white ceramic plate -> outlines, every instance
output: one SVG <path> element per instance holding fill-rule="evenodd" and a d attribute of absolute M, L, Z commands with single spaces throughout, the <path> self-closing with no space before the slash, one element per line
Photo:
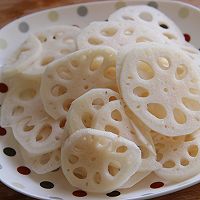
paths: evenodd
<path fill-rule="evenodd" d="M 64 177 L 60 169 L 45 175 L 37 175 L 24 166 L 19 150 L 10 130 L 6 130 L 0 127 L 0 150 L 1 154 L 0 159 L 0 180 L 9 187 L 19 192 L 39 199 L 70 200 L 77 200 L 78 197 L 83 197 L 91 200 L 100 199 L 98 200 L 112 199 L 113 196 L 116 200 L 145 199 L 159 196 L 185 188 L 200 182 L 200 175 L 186 181 L 176 184 L 171 184 L 163 180 L 152 174 L 134 187 L 130 189 L 115 191 L 108 194 L 95 194 L 87 193 L 71 186 L 69 184 Z M 191 39 L 191 43 L 200 49 L 200 41 L 199 39 L 200 27 L 196 25 L 200 22 L 200 10 L 194 7 L 180 2 L 164 1 L 134 1 L 128 0 L 126 1 L 113 1 L 99 2 L 61 7 L 47 10 L 23 17 L 9 24 L 0 30 L 0 66 L 2 66 L 7 58 L 26 38 L 30 32 L 35 32 L 39 30 L 52 25 L 65 24 L 76 25 L 80 27 L 86 26 L 89 22 L 97 20 L 106 20 L 110 13 L 125 5 L 146 4 L 157 8 L 165 13 L 176 22 L 183 32 L 187 34 L 187 39 Z M 1 96 L 6 92 L 6 88 L 4 84 L 0 83 L 0 94 Z"/>

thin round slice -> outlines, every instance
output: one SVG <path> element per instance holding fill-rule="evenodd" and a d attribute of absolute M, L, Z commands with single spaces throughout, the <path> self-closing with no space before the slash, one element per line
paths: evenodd
<path fill-rule="evenodd" d="M 49 65 L 42 78 L 41 87 L 41 96 L 46 112 L 54 118 L 57 119 L 66 115 L 72 101 L 91 89 L 96 88 L 108 88 L 115 89 L 116 87 L 115 73 L 116 59 L 116 52 L 112 49 L 108 47 L 97 47 L 95 48 L 90 48 L 85 50 L 81 50 L 69 55 L 62 59 Z"/>
<path fill-rule="evenodd" d="M 143 44 L 137 45 L 137 49 L 135 48 L 130 51 L 126 57 L 123 66 L 120 77 L 120 90 L 124 100 L 127 105 L 137 117 L 141 119 L 149 128 L 168 136 L 178 136 L 190 133 L 200 128 L 200 101 L 199 103 L 200 94 L 193 94 L 190 92 L 191 88 L 198 90 L 200 89 L 199 83 L 200 81 L 199 74 L 196 63 L 191 60 L 184 52 L 177 48 L 167 45 L 149 43 L 149 44 Z"/>
<path fill-rule="evenodd" d="M 153 140 L 156 148 L 157 156 L 157 161 L 158 161 L 162 164 L 162 168 L 161 168 L 154 172 L 159 176 L 169 181 L 176 182 L 180 182 L 188 179 L 200 173 L 200 139 L 199 130 L 195 132 L 195 133 L 184 136 L 174 137 L 167 137 L 155 132 L 152 132 Z"/>
<path fill-rule="evenodd" d="M 171 40 L 178 43 L 184 43 L 185 40 L 181 31 L 173 21 L 163 13 L 157 9 L 154 8 L 149 6 L 143 5 L 140 5 L 136 6 L 128 6 L 120 9 L 111 14 L 109 18 L 109 21 L 118 21 L 129 22 L 133 22 L 144 25 L 150 28 L 155 30 L 156 32 L 161 33 L 169 40 Z"/>
<path fill-rule="evenodd" d="M 94 116 L 96 115 L 101 108 L 103 106 L 109 102 L 114 100 L 119 99 L 119 94 L 114 91 L 110 89 L 106 89 L 96 88 L 98 89 L 93 89 L 87 92 L 75 100 L 73 101 L 67 114 L 67 130 L 68 134 L 72 134 L 73 133 L 77 130 L 85 128 L 92 128 L 92 124 Z"/>
<path fill-rule="evenodd" d="M 61 154 L 61 150 L 59 149 L 55 150 L 52 152 L 44 154 L 38 155 L 32 154 L 27 152 L 25 149 L 21 148 L 20 147 L 20 151 L 25 164 L 28 167 L 33 171 L 38 174 L 45 174 L 57 169 L 61 166 L 61 160 L 60 158 Z"/>
<path fill-rule="evenodd" d="M 136 143 L 139 148 L 140 148 L 142 156 L 142 162 L 139 171 L 154 171 L 154 170 L 159 168 L 160 166 L 158 162 L 156 160 L 156 156 L 153 143 L 151 143 L 151 136 L 149 135 L 148 141 L 143 135 L 137 127 L 133 124 L 131 124 L 131 122 L 127 116 L 123 108 L 123 104 L 120 100 L 116 100 L 111 102 L 110 102 L 101 108 L 95 116 L 93 120 L 92 127 L 93 128 L 104 131 L 108 131 L 125 138 Z"/>
<path fill-rule="evenodd" d="M 75 52 L 77 49 L 76 38 L 80 31 L 80 29 L 74 26 L 54 26 L 46 29 L 35 34 L 36 36 L 40 41 L 42 45 L 42 49 L 43 49 L 39 59 L 35 62 L 22 73 L 33 76 L 41 76 L 45 70 L 48 64 L 68 54 Z"/>
<path fill-rule="evenodd" d="M 123 46 L 129 44 L 141 43 L 146 42 L 152 42 L 166 43 L 168 40 L 161 34 L 157 32 L 156 32 L 150 28 L 148 26 L 133 22 L 120 22 L 110 21 L 106 22 L 105 21 L 101 22 L 93 22 L 85 28 L 82 31 L 79 35 L 77 39 L 77 41 L 79 49 L 87 48 L 90 47 L 106 45 L 118 50 Z"/>
<path fill-rule="evenodd" d="M 32 65 L 32 63 L 39 59 L 40 56 L 42 52 L 42 46 L 40 42 L 35 35 L 30 35 L 21 45 L 11 56 L 5 65 L 4 67 L 3 65 L 2 73 L 3 79 L 6 79 L 11 77 L 22 71 L 27 68 L 27 67 Z"/>
<path fill-rule="evenodd" d="M 74 186 L 89 192 L 99 193 L 104 192 L 110 192 L 118 188 L 122 185 L 138 170 L 141 163 L 141 153 L 138 147 L 132 142 L 122 137 L 120 137 L 110 132 L 101 131 L 93 129 L 82 129 L 77 131 L 68 138 L 65 143 L 61 151 L 61 164 L 63 172 L 70 184 Z M 123 151 L 118 151 L 118 149 L 123 149 Z"/>

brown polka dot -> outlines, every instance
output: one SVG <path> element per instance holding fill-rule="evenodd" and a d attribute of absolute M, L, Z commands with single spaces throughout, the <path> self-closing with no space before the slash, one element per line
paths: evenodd
<path fill-rule="evenodd" d="M 72 193 L 72 194 L 77 197 L 82 197 L 87 196 L 87 193 L 85 191 L 79 190 L 77 190 Z"/>
<path fill-rule="evenodd" d="M 28 168 L 24 166 L 21 166 L 17 168 L 17 170 L 20 174 L 25 175 L 29 175 L 31 172 L 32 171 Z"/>
<path fill-rule="evenodd" d="M 162 182 L 155 182 L 153 183 L 149 186 L 153 189 L 155 189 L 160 188 L 164 186 L 164 183 Z"/>
<path fill-rule="evenodd" d="M 190 42 L 191 40 L 191 36 L 189 34 L 185 33 L 184 34 L 185 40 L 186 42 Z"/>
<path fill-rule="evenodd" d="M 0 93 L 6 93 L 8 90 L 8 86 L 4 83 L 0 83 Z"/>
<path fill-rule="evenodd" d="M 6 135 L 6 131 L 7 133 L 6 129 L 5 129 L 0 126 L 0 136 L 2 136 Z"/>
<path fill-rule="evenodd" d="M 118 191 L 112 191 L 112 192 L 105 194 L 110 197 L 115 197 L 120 195 L 121 193 Z"/>

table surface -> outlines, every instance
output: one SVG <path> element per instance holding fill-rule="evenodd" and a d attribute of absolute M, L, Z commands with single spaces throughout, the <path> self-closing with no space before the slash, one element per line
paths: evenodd
<path fill-rule="evenodd" d="M 69 4 L 82 3 L 91 1 L 95 1 L 93 0 L 0 0 L 0 27 L 1 27 L 10 22 L 22 16 L 41 10 L 58 6 L 68 5 Z M 172 194 L 157 198 L 154 199 L 156 200 L 170 200 L 168 199 L 177 200 L 200 200 L 200 184 L 197 184 L 197 185 L 181 191 Z M 33 198 L 27 197 L 12 190 L 0 183 L 0 199 L 3 200 L 34 200 Z M 198 7 L 200 7 L 200 0 L 180 0 L 183 2 L 189 3 Z"/>

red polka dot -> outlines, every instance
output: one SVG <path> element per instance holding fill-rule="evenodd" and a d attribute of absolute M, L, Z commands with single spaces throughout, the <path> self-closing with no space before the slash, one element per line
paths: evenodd
<path fill-rule="evenodd" d="M 72 194 L 77 197 L 82 197 L 87 196 L 87 193 L 85 191 L 79 190 L 77 190 L 72 193 Z"/>
<path fill-rule="evenodd" d="M 6 93 L 8 90 L 8 86 L 4 83 L 0 83 L 0 93 Z"/>
<path fill-rule="evenodd" d="M 185 39 L 185 41 L 190 42 L 191 40 L 191 36 L 189 34 L 185 33 L 184 35 Z"/>
<path fill-rule="evenodd" d="M 153 183 L 149 186 L 153 189 L 155 189 L 160 188 L 164 186 L 164 183 L 162 182 L 155 182 Z"/>
<path fill-rule="evenodd" d="M 6 129 L 5 129 L 1 127 L 0 128 L 0 136 L 2 136 L 6 135 L 6 131 L 7 133 Z"/>
<path fill-rule="evenodd" d="M 29 175 L 31 172 L 32 171 L 28 168 L 24 166 L 21 166 L 17 168 L 17 170 L 20 174 L 25 175 Z"/>

